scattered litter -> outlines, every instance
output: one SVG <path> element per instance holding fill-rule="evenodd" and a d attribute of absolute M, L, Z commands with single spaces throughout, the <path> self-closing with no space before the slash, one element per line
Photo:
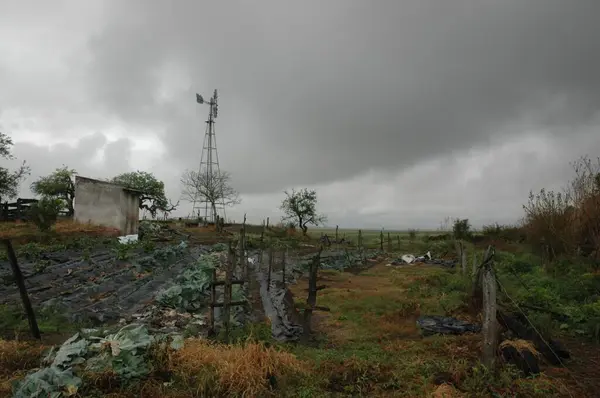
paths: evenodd
<path fill-rule="evenodd" d="M 422 263 L 432 265 L 439 265 L 452 268 L 458 263 L 454 260 L 448 260 L 436 259 L 432 258 L 431 252 L 429 251 L 424 255 L 416 257 L 415 255 L 411 254 L 406 254 L 388 264 L 388 266 L 393 265 L 400 265 L 418 263 Z"/>
<path fill-rule="evenodd" d="M 124 244 L 129 244 L 134 243 L 138 241 L 138 234 L 133 234 L 131 235 L 127 235 L 118 237 L 119 243 Z"/>
<path fill-rule="evenodd" d="M 401 260 L 407 264 L 410 264 L 414 262 L 416 258 L 414 255 L 409 254 L 401 256 Z"/>
<path fill-rule="evenodd" d="M 428 316 L 422 316 L 418 318 L 417 323 L 425 336 L 436 334 L 453 334 L 455 335 L 467 333 L 477 333 L 481 331 L 481 326 L 462 321 L 455 318 L 433 315 Z"/>

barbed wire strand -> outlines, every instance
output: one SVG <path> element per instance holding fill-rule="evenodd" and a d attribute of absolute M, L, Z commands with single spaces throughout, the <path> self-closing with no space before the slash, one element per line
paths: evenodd
<path fill-rule="evenodd" d="M 506 296 L 524 317 L 537 335 L 538 335 L 541 340 L 558 360 L 562 367 L 567 370 L 567 373 L 572 377 L 575 382 L 580 388 L 585 389 L 585 388 L 575 375 L 566 365 L 542 335 L 529 318 L 521 308 L 516 302 L 508 293 L 504 286 L 496 276 L 496 281 L 503 291 Z M 568 391 L 570 396 L 573 396 L 570 391 Z"/>

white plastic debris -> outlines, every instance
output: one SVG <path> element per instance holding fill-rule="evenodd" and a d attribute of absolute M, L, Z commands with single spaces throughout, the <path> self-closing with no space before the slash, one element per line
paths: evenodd
<path fill-rule="evenodd" d="M 122 244 L 128 244 L 133 243 L 138 241 L 138 234 L 134 234 L 132 235 L 127 235 L 118 237 L 119 242 Z"/>
<path fill-rule="evenodd" d="M 410 264 L 414 262 L 415 260 L 415 256 L 410 254 L 406 254 L 401 256 L 401 260 L 408 264 Z"/>

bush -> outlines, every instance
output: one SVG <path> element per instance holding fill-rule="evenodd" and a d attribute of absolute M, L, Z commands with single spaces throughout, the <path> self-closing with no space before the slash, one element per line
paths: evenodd
<path fill-rule="evenodd" d="M 472 236 L 471 226 L 468 219 L 457 219 L 454 221 L 453 230 L 454 238 L 458 240 L 469 240 Z"/>
<path fill-rule="evenodd" d="M 484 225 L 481 232 L 484 237 L 494 239 L 498 239 L 503 240 L 509 242 L 515 242 L 520 243 L 526 240 L 526 236 L 525 232 L 522 227 L 515 225 L 502 225 L 495 223 L 495 224 L 488 225 Z"/>
<path fill-rule="evenodd" d="M 411 242 L 415 240 L 417 235 L 417 230 L 415 229 L 409 229 L 408 231 L 409 239 Z"/>
<path fill-rule="evenodd" d="M 32 221 L 39 229 L 39 230 L 44 232 L 49 230 L 56 223 L 59 213 L 64 206 L 62 199 L 48 198 L 43 198 L 30 206 L 30 216 Z"/>
<path fill-rule="evenodd" d="M 552 260 L 562 255 L 583 254 L 597 259 L 600 253 L 600 158 L 595 164 L 585 156 L 573 164 L 575 172 L 575 177 L 564 192 L 547 191 L 543 189 L 537 194 L 530 193 L 528 204 L 523 206 L 525 211 L 525 222 L 524 227 L 527 239 L 538 251 L 547 256 Z"/>

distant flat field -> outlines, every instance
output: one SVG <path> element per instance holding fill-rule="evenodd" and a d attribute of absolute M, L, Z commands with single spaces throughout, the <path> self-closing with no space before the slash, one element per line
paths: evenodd
<path fill-rule="evenodd" d="M 308 229 L 308 234 L 312 236 L 318 237 L 322 234 L 326 234 L 329 236 L 335 236 L 335 228 L 317 228 L 313 227 Z M 359 229 L 349 229 L 341 228 L 337 231 L 339 236 L 345 236 L 350 239 L 357 237 Z M 399 236 L 402 238 L 408 237 L 409 233 L 409 230 L 382 230 L 386 237 L 388 233 L 393 237 Z M 375 229 L 361 229 L 363 237 L 379 237 L 381 230 Z M 428 230 L 416 230 L 417 236 L 421 236 L 428 235 L 432 236 L 447 233 L 442 231 Z"/>

